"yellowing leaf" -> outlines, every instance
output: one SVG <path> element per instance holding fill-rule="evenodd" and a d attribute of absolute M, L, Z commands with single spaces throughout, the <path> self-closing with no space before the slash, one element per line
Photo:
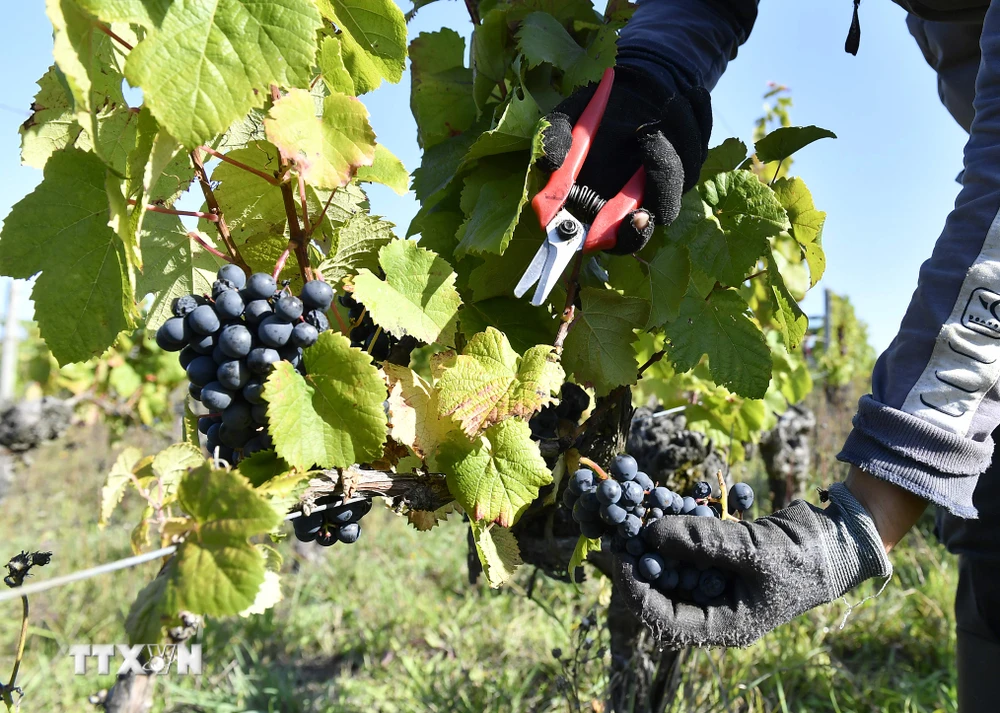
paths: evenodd
<path fill-rule="evenodd" d="M 517 567 L 523 564 L 518 544 L 510 530 L 499 526 L 495 523 L 485 524 L 478 522 L 471 522 L 476 548 L 489 584 L 493 588 L 499 588 L 512 577 Z"/>
<path fill-rule="evenodd" d="M 382 366 L 389 385 L 389 395 L 388 399 L 390 426 L 390 436 L 395 440 L 408 446 L 424 461 L 432 460 L 438 448 L 458 426 L 452 418 L 439 416 L 438 391 L 417 373 L 405 367 L 387 363 Z"/>

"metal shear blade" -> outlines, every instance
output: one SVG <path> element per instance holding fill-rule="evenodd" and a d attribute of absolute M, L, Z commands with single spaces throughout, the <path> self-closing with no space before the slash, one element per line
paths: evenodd
<path fill-rule="evenodd" d="M 531 305 L 538 306 L 543 304 L 575 254 L 582 249 L 587 236 L 587 228 L 563 207 L 547 226 L 546 238 L 535 255 L 514 291 L 516 297 L 521 298 L 533 284 L 538 283 L 531 301 Z M 567 221 L 575 225 L 575 233 L 570 237 L 564 237 L 564 232 L 558 227 Z"/>

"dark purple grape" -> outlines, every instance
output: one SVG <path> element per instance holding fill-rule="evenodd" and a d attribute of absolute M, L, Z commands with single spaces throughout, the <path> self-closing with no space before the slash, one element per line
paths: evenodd
<path fill-rule="evenodd" d="M 639 471 L 634 478 L 635 482 L 639 483 L 643 490 L 647 492 L 652 490 L 656 487 L 653 481 L 645 472 Z"/>
<path fill-rule="evenodd" d="M 280 298 L 275 305 L 274 311 L 277 316 L 289 322 L 294 322 L 302 316 L 303 310 L 303 303 L 299 298 L 289 295 L 285 295 Z"/>
<path fill-rule="evenodd" d="M 572 490 L 576 495 L 580 495 L 593 487 L 594 483 L 594 472 L 585 468 L 575 471 L 568 484 L 568 489 Z"/>
<path fill-rule="evenodd" d="M 604 536 L 606 526 L 599 520 L 579 523 L 581 534 L 590 539 L 597 539 Z"/>
<path fill-rule="evenodd" d="M 253 339 L 249 330 L 241 324 L 232 324 L 223 328 L 218 340 L 219 347 L 224 354 L 229 357 L 239 359 L 247 356 L 251 350 Z"/>
<path fill-rule="evenodd" d="M 673 492 L 662 486 L 653 489 L 649 495 L 649 502 L 650 506 L 665 510 L 670 507 L 673 497 Z"/>
<path fill-rule="evenodd" d="M 670 506 L 665 512 L 676 515 L 682 512 L 684 505 L 684 498 L 677 493 L 672 493 L 672 498 Z"/>
<path fill-rule="evenodd" d="M 320 333 L 329 329 L 329 321 L 324 312 L 317 309 L 314 309 L 305 314 L 305 321 L 315 327 Z"/>
<path fill-rule="evenodd" d="M 705 505 L 699 505 L 689 514 L 698 517 L 716 517 L 715 511 L 711 508 Z"/>
<path fill-rule="evenodd" d="M 210 305 L 201 305 L 189 314 L 185 319 L 192 332 L 201 335 L 211 335 L 218 331 L 221 325 L 218 315 Z"/>
<path fill-rule="evenodd" d="M 262 436 L 258 434 L 250 439 L 244 446 L 243 451 L 244 456 L 247 457 L 257 452 L 267 450 L 269 447 Z"/>
<path fill-rule="evenodd" d="M 260 375 L 266 375 L 280 359 L 278 352 L 271 348 L 259 347 L 251 350 L 246 361 L 252 373 Z"/>
<path fill-rule="evenodd" d="M 596 489 L 593 488 L 583 493 L 582 493 L 579 499 L 583 506 L 587 509 L 595 513 L 600 509 L 601 503 L 598 499 L 596 493 Z"/>
<path fill-rule="evenodd" d="M 272 297 L 277 288 L 277 284 L 271 275 L 264 273 L 256 273 L 250 276 L 245 288 L 247 296 L 250 300 L 266 300 Z"/>
<path fill-rule="evenodd" d="M 265 402 L 260 404 L 254 404 L 251 408 L 251 417 L 255 424 L 262 425 L 267 425 L 268 421 L 267 416 L 267 405 Z"/>
<path fill-rule="evenodd" d="M 218 300 L 225 292 L 232 291 L 236 291 L 237 289 L 234 283 L 224 279 L 219 279 L 214 281 L 211 292 L 213 300 Z"/>
<path fill-rule="evenodd" d="M 345 293 L 340 295 L 338 299 L 339 303 L 346 309 L 352 309 L 359 305 L 351 293 Z M 322 305 L 317 304 L 316 307 L 322 308 Z M 305 294 L 305 288 L 302 293 Z M 304 301 L 305 297 L 303 297 Z"/>
<path fill-rule="evenodd" d="M 312 325 L 306 322 L 300 322 L 294 325 L 291 336 L 291 343 L 298 347 L 305 348 L 309 347 L 316 343 L 318 336 L 318 330 Z"/>
<path fill-rule="evenodd" d="M 664 511 L 659 508 L 649 508 L 646 514 L 647 522 L 652 522 L 661 518 L 664 517 Z"/>
<path fill-rule="evenodd" d="M 251 404 L 259 404 L 264 403 L 262 396 L 264 385 L 263 379 L 252 377 L 243 388 L 242 393 L 243 397 Z"/>
<path fill-rule="evenodd" d="M 212 411 L 222 411 L 232 403 L 233 399 L 233 392 L 227 390 L 217 381 L 213 381 L 203 386 L 201 394 L 201 400 L 204 405 Z"/>
<path fill-rule="evenodd" d="M 235 449 L 241 449 L 254 434 L 250 428 L 244 428 L 230 427 L 223 423 L 219 432 L 219 439 L 222 444 Z"/>
<path fill-rule="evenodd" d="M 250 327 L 255 327 L 259 324 L 261 320 L 274 313 L 271 307 L 267 300 L 258 299 L 248 302 L 244 311 L 244 318 Z"/>
<path fill-rule="evenodd" d="M 198 307 L 202 302 L 194 295 L 185 295 L 174 299 L 171 306 L 172 310 L 172 314 L 176 317 L 184 317 Z"/>
<path fill-rule="evenodd" d="M 599 510 L 595 511 L 585 507 L 581 498 L 577 500 L 572 512 L 574 520 L 580 523 L 587 521 L 588 522 L 600 521 L 600 514 Z"/>
<path fill-rule="evenodd" d="M 203 416 L 198 419 L 198 429 L 200 433 L 207 435 L 209 430 L 213 425 L 221 423 L 221 419 L 218 417 L 213 417 Z"/>
<path fill-rule="evenodd" d="M 214 447 L 219 444 L 219 432 L 221 428 L 221 418 L 217 418 L 215 423 L 211 424 L 206 431 L 206 439 L 208 448 L 210 451 L 214 450 Z"/>
<path fill-rule="evenodd" d="M 310 310 L 320 310 L 325 311 L 329 309 L 332 303 L 334 292 L 332 288 L 328 283 L 317 280 L 313 280 L 305 283 L 301 293 L 301 299 L 305 307 Z"/>
<path fill-rule="evenodd" d="M 711 497 L 712 491 L 711 485 L 705 481 L 697 481 L 692 488 L 692 495 L 696 500 L 705 499 Z"/>
<path fill-rule="evenodd" d="M 361 527 L 359 523 L 353 522 L 339 528 L 338 539 L 345 544 L 352 544 L 356 542 L 360 536 L 361 531 Z"/>
<path fill-rule="evenodd" d="M 246 402 L 241 399 L 230 404 L 222 413 L 222 422 L 224 426 L 232 431 L 242 431 L 248 429 L 252 423 L 251 406 Z M 243 442 L 238 445 L 242 446 Z"/>
<path fill-rule="evenodd" d="M 744 512 L 750 509 L 754 501 L 754 491 L 748 484 L 740 482 L 733 485 L 729 491 L 728 500 L 731 513 L 736 512 Z"/>
<path fill-rule="evenodd" d="M 190 345 L 193 350 L 200 354 L 207 355 L 212 355 L 216 347 L 216 339 L 214 335 L 202 335 L 192 334 Z"/>
<path fill-rule="evenodd" d="M 690 514 L 699 506 L 695 499 L 689 496 L 683 498 L 681 511 L 680 514 Z"/>
<path fill-rule="evenodd" d="M 233 449 L 224 445 L 219 444 L 219 445 L 212 449 L 214 456 L 217 451 L 217 458 L 233 465 L 236 459 L 236 455 Z"/>
<path fill-rule="evenodd" d="M 370 354 L 375 361 L 384 361 L 388 356 L 392 345 L 390 335 L 382 329 L 367 338 L 361 347 Z"/>
<path fill-rule="evenodd" d="M 709 568 L 701 573 L 699 580 L 698 589 L 707 599 L 714 599 L 722 595 L 726 587 L 726 578 L 720 571 L 714 568 Z"/>
<path fill-rule="evenodd" d="M 634 479 L 638 471 L 638 466 L 636 460 L 631 456 L 626 454 L 616 455 L 610 466 L 611 473 L 617 480 L 630 481 Z"/>
<path fill-rule="evenodd" d="M 193 399 L 197 401 L 201 401 L 202 392 L 202 388 L 194 384 L 189 384 L 188 387 L 189 394 Z"/>
<path fill-rule="evenodd" d="M 701 573 L 696 568 L 689 565 L 683 565 L 679 570 L 679 587 L 683 590 L 688 591 L 692 591 L 697 588 L 700 580 Z"/>
<path fill-rule="evenodd" d="M 637 505 L 642 502 L 645 495 L 640 485 L 633 480 L 629 480 L 621 484 L 621 504 L 625 507 Z"/>
<path fill-rule="evenodd" d="M 315 540 L 323 525 L 322 513 L 312 513 L 311 515 L 299 517 L 292 521 L 296 538 L 303 542 L 310 542 Z"/>
<path fill-rule="evenodd" d="M 568 509 L 572 510 L 578 500 L 579 496 L 575 493 L 568 487 L 564 490 L 563 497 L 563 503 Z"/>
<path fill-rule="evenodd" d="M 618 482 L 612 479 L 606 479 L 601 482 L 597 489 L 597 497 L 600 502 L 605 505 L 618 502 L 621 496 L 622 489 Z"/>
<path fill-rule="evenodd" d="M 241 290 L 245 287 L 247 279 L 245 272 L 238 266 L 234 264 L 228 264 L 220 268 L 217 274 L 217 278 L 221 280 L 226 280 L 232 283 L 237 290 Z"/>
<path fill-rule="evenodd" d="M 661 592 L 668 592 L 674 590 L 679 584 L 680 577 L 677 569 L 667 568 L 662 571 L 660 575 L 654 583 L 654 587 Z"/>
<path fill-rule="evenodd" d="M 181 317 L 172 317 L 162 324 L 156 333 L 155 339 L 158 346 L 165 351 L 175 352 L 179 351 L 185 347 L 189 340 L 190 332 L 186 326 L 185 319 Z"/>
<path fill-rule="evenodd" d="M 654 582 L 660 575 L 664 569 L 664 563 L 662 558 L 657 553 L 649 553 L 641 556 L 638 561 L 637 565 L 637 569 L 639 576 L 648 582 Z"/>
<path fill-rule="evenodd" d="M 235 359 L 224 362 L 218 366 L 216 373 L 216 378 L 225 389 L 236 391 L 242 389 L 248 382 L 250 375 L 249 368 L 244 360 Z"/>
<path fill-rule="evenodd" d="M 642 526 L 642 522 L 640 518 L 633 514 L 628 514 L 623 522 L 618 527 L 619 534 L 624 538 L 629 538 L 636 537 L 639 533 Z"/>
<path fill-rule="evenodd" d="M 628 553 L 635 557 L 641 557 L 645 552 L 645 544 L 641 537 L 633 537 L 626 540 L 625 548 Z"/>
<path fill-rule="evenodd" d="M 217 365 L 211 357 L 205 356 L 198 356 L 187 366 L 186 373 L 189 381 L 193 384 L 197 386 L 203 387 L 216 380 Z"/>
<path fill-rule="evenodd" d="M 182 368 L 186 370 L 188 366 L 193 360 L 199 356 L 199 353 L 189 346 L 182 349 L 179 355 L 179 362 Z"/>
<path fill-rule="evenodd" d="M 227 321 L 237 319 L 242 316 L 245 306 L 242 298 L 239 292 L 235 289 L 224 292 L 215 299 L 215 310 L 220 319 Z"/>
<path fill-rule="evenodd" d="M 610 504 L 601 506 L 600 513 L 601 519 L 606 523 L 610 525 L 617 525 L 624 521 L 628 513 L 623 508 L 616 504 Z"/>
<path fill-rule="evenodd" d="M 338 542 L 338 532 L 336 528 L 325 526 L 318 531 L 316 538 L 316 542 L 323 547 L 328 547 L 332 546 Z"/>
<path fill-rule="evenodd" d="M 258 336 L 262 344 L 266 346 L 276 348 L 284 346 L 289 340 L 293 329 L 293 325 L 285 321 L 275 314 L 265 317 L 260 323 L 258 327 Z"/>

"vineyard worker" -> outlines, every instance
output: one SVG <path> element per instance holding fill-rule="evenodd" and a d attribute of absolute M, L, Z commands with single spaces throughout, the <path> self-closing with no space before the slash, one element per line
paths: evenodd
<path fill-rule="evenodd" d="M 838 457 L 852 466 L 846 481 L 831 486 L 824 509 L 800 502 L 751 524 L 692 517 L 664 518 L 648 531 L 651 542 L 666 558 L 708 561 L 739 576 L 728 605 L 704 608 L 670 600 L 633 577 L 634 560 L 622 553 L 615 575 L 637 613 L 667 645 L 744 646 L 810 608 L 837 599 L 867 579 L 887 580 L 892 570 L 887 554 L 932 502 L 950 511 L 943 531 L 949 548 L 961 555 L 957 603 L 959 692 L 961 712 L 998 711 L 994 679 L 1000 660 L 1000 467 L 989 468 L 994 450 L 993 432 L 1000 424 L 1000 108 L 1000 0 L 894 0 L 909 11 L 907 25 L 939 77 L 939 94 L 950 112 L 969 132 L 961 193 L 930 258 L 922 265 L 916 290 L 895 339 L 874 367 L 871 394 L 861 398 L 850 436 Z M 712 125 L 708 94 L 751 30 L 757 14 L 757 0 L 639 0 L 638 10 L 620 35 L 615 84 L 609 107 L 579 181 L 610 198 L 642 162 L 648 172 L 645 206 L 661 226 L 677 217 L 682 192 L 696 183 Z M 569 130 L 593 90 L 583 89 L 556 109 L 546 136 L 546 163 L 558 166 L 570 143 Z M 857 2 L 846 49 L 857 51 Z M 630 250 L 642 244 L 650 230 L 641 235 L 621 235 Z"/>

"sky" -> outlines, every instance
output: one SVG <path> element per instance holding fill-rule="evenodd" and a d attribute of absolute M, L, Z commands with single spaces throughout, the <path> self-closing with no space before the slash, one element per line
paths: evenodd
<path fill-rule="evenodd" d="M 762 113 L 762 96 L 771 81 L 791 88 L 793 124 L 815 124 L 834 131 L 839 139 L 817 142 L 797 155 L 793 173 L 802 177 L 811 189 L 817 207 L 828 214 L 823 239 L 827 257 L 827 274 L 802 305 L 809 315 L 822 314 L 822 287 L 847 295 L 870 330 L 870 340 L 879 352 L 891 342 L 914 289 L 920 264 L 928 257 L 960 188 L 954 179 L 962 168 L 962 152 L 967 136 L 938 101 L 935 77 L 906 28 L 904 11 L 889 0 L 872 0 L 861 5 L 862 40 L 858 57 L 849 56 L 843 48 L 853 6 L 849 0 L 764 0 L 753 32 L 712 93 L 715 126 L 710 146 L 734 135 L 749 145 L 754 121 Z M 0 217 L 41 180 L 41 172 L 20 165 L 18 127 L 28 116 L 37 81 L 51 62 L 51 28 L 44 14 L 44 2 L 9 3 L 4 16 L 11 31 L 0 45 L 0 66 L 5 67 L 5 90 L 0 97 Z M 409 105 L 409 73 L 396 86 L 387 84 L 363 98 L 378 139 L 412 170 L 419 165 L 420 153 Z M 462 1 L 441 0 L 422 9 L 410 24 L 410 37 L 448 25 L 468 38 L 472 29 Z M 412 193 L 401 197 L 378 185 L 369 190 L 372 211 L 394 222 L 402 235 L 418 206 Z M 395 0 L 406 11 L 410 0 Z"/>

